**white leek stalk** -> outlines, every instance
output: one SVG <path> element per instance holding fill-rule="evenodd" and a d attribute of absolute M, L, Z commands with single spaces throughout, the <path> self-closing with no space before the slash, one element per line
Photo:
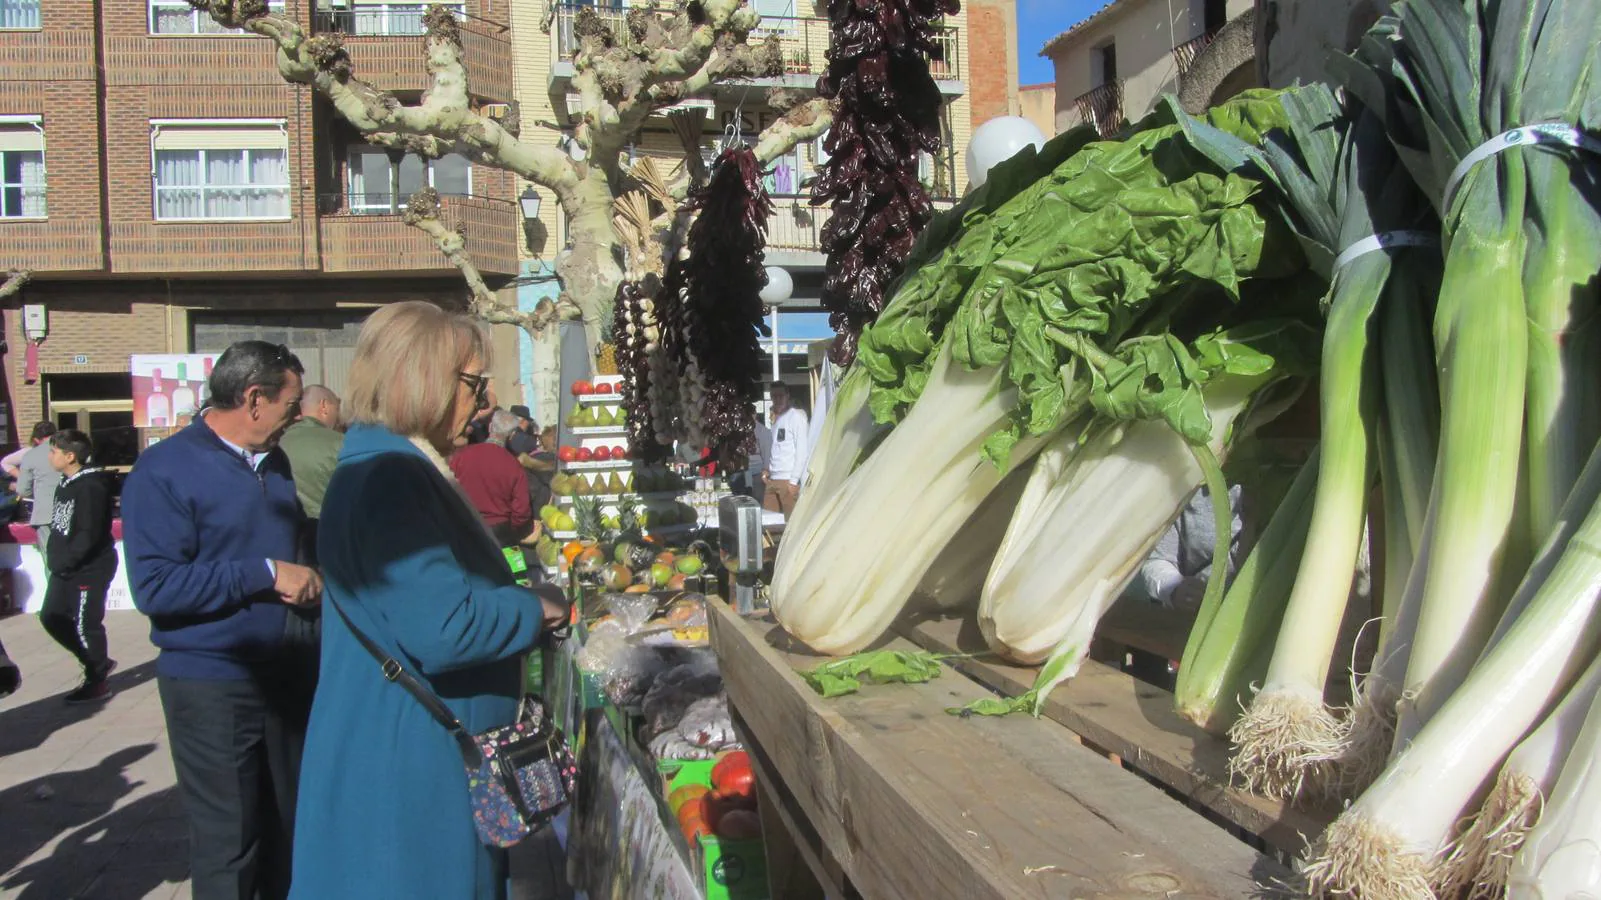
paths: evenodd
<path fill-rule="evenodd" d="M 1335 274 L 1323 343 L 1320 394 L 1321 448 L 1312 520 L 1265 681 L 1246 712 L 1229 730 L 1236 749 L 1229 767 L 1249 789 L 1273 798 L 1334 794 L 1348 727 L 1324 705 L 1324 689 L 1357 567 L 1365 529 L 1365 509 L 1374 467 L 1370 453 L 1377 392 L 1378 354 L 1372 344 L 1373 318 L 1391 268 L 1387 257 L 1373 253 Z"/>
<path fill-rule="evenodd" d="M 1582 725 L 1564 762 L 1537 825 L 1531 831 L 1508 872 L 1507 897 L 1511 900 L 1563 900 L 1601 896 L 1601 770 L 1601 694 L 1592 698 Z"/>
<path fill-rule="evenodd" d="M 1074 674 L 1085 656 L 1097 624 L 1205 477 L 1191 445 L 1163 420 L 1110 425 L 1079 447 L 1076 431 L 1062 434 L 1043 451 L 985 582 L 979 609 L 979 626 L 990 646 L 1003 656 L 1029 665 L 1053 654 L 1069 653 L 1074 661 L 1059 673 L 1062 679 Z M 1231 439 L 1235 425 L 1256 392 L 1272 377 L 1222 376 L 1202 389 L 1211 423 L 1210 451 L 1221 456 Z"/>
<path fill-rule="evenodd" d="M 1403 746 L 1375 783 L 1327 829 L 1307 874 L 1313 886 L 1336 893 L 1351 892 L 1368 900 L 1426 896 L 1450 876 L 1444 861 L 1458 817 L 1486 786 L 1504 758 L 1567 689 L 1601 644 L 1601 617 L 1596 614 L 1601 588 L 1601 503 L 1595 503 L 1569 541 L 1559 531 L 1546 545 L 1561 547 L 1561 556 L 1522 614 L 1408 744 Z M 1581 484 L 1601 475 L 1601 451 L 1597 449 L 1581 477 Z"/>
<path fill-rule="evenodd" d="M 1541 816 L 1542 808 L 1554 789 L 1601 688 L 1601 659 L 1594 663 L 1551 715 L 1516 747 L 1500 770 L 1495 784 L 1469 829 L 1458 839 L 1447 863 L 1448 873 L 1442 894 L 1479 900 L 1501 897 L 1506 890 L 1513 861 Z"/>

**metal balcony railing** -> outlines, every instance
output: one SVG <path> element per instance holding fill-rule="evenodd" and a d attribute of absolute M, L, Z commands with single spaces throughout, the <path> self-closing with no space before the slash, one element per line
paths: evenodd
<path fill-rule="evenodd" d="M 1110 138 L 1122 128 L 1124 121 L 1122 106 L 1122 81 L 1108 82 L 1077 97 L 1074 102 L 1081 121 L 1094 127 L 1099 135 L 1104 138 Z"/>
<path fill-rule="evenodd" d="M 826 67 L 830 35 L 829 20 L 821 17 L 764 17 L 748 39 L 754 44 L 774 36 L 780 42 L 787 75 L 820 75 Z M 552 32 L 557 58 L 571 62 L 580 47 L 574 26 L 581 11 L 592 11 L 607 28 L 617 35 L 626 35 L 628 9 L 622 7 L 568 3 L 555 5 Z M 942 80 L 960 80 L 960 34 L 955 27 L 943 26 L 934 39 L 942 58 L 931 60 L 930 68 L 934 78 Z"/>
<path fill-rule="evenodd" d="M 347 192 L 318 194 L 318 215 L 326 217 L 398 216 L 404 213 L 410 197 L 406 193 L 376 192 Z M 518 204 L 513 200 L 474 194 L 456 194 L 440 191 L 441 204 L 447 219 L 454 209 L 481 210 L 486 213 L 516 212 Z"/>
<path fill-rule="evenodd" d="M 369 4 L 343 9 L 323 9 L 316 12 L 315 25 L 318 32 L 337 32 L 350 35 L 373 36 L 419 36 L 424 34 L 423 18 L 430 3 L 386 3 L 382 4 Z M 458 19 L 467 19 L 464 2 L 440 4 L 453 12 Z"/>
<path fill-rule="evenodd" d="M 1186 75 L 1195 61 L 1216 37 L 1217 31 L 1213 30 L 1202 34 L 1173 48 L 1172 52 L 1180 77 Z"/>
<path fill-rule="evenodd" d="M 768 233 L 766 248 L 770 250 L 805 251 L 820 251 L 821 229 L 832 213 L 827 207 L 813 207 L 808 194 L 776 194 L 771 197 L 774 208 L 768 222 Z M 935 199 L 934 204 L 937 210 L 950 209 L 954 204 L 953 198 Z"/>

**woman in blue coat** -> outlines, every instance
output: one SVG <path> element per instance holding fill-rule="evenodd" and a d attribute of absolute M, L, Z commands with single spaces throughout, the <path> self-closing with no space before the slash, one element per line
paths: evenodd
<path fill-rule="evenodd" d="M 550 599 L 516 585 L 501 551 L 457 487 L 443 458 L 475 412 L 487 406 L 487 350 L 482 333 L 471 321 L 422 302 L 393 304 L 372 315 L 362 329 L 349 377 L 351 425 L 327 490 L 317 542 L 326 600 L 441 697 L 472 734 L 513 722 L 521 687 L 521 660 L 533 647 L 543 625 L 561 617 L 560 593 L 549 587 Z M 305 746 L 295 830 L 292 900 L 499 900 L 507 895 L 506 853 L 482 845 L 473 826 L 464 766 L 452 738 L 408 692 L 383 677 L 378 662 L 359 644 L 339 614 L 325 613 L 321 673 Z"/>

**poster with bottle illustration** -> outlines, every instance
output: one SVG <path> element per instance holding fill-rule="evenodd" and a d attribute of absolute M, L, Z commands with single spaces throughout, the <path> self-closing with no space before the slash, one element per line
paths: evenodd
<path fill-rule="evenodd" d="M 153 354 L 131 356 L 132 395 L 135 428 L 173 428 L 186 426 L 206 401 L 205 385 L 216 358 L 216 354 Z"/>

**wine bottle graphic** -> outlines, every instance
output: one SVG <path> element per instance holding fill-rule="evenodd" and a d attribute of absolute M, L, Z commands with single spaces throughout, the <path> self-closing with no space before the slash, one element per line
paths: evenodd
<path fill-rule="evenodd" d="M 188 382 L 187 364 L 179 361 L 176 366 L 177 372 L 177 382 L 171 396 L 172 412 L 178 426 L 187 425 L 192 418 L 197 408 L 195 391 L 191 387 Z"/>
<path fill-rule="evenodd" d="M 164 392 L 161 369 L 155 369 L 152 375 L 152 388 L 146 402 L 147 416 L 149 427 L 156 428 L 170 427 L 171 421 L 171 402 Z"/>

